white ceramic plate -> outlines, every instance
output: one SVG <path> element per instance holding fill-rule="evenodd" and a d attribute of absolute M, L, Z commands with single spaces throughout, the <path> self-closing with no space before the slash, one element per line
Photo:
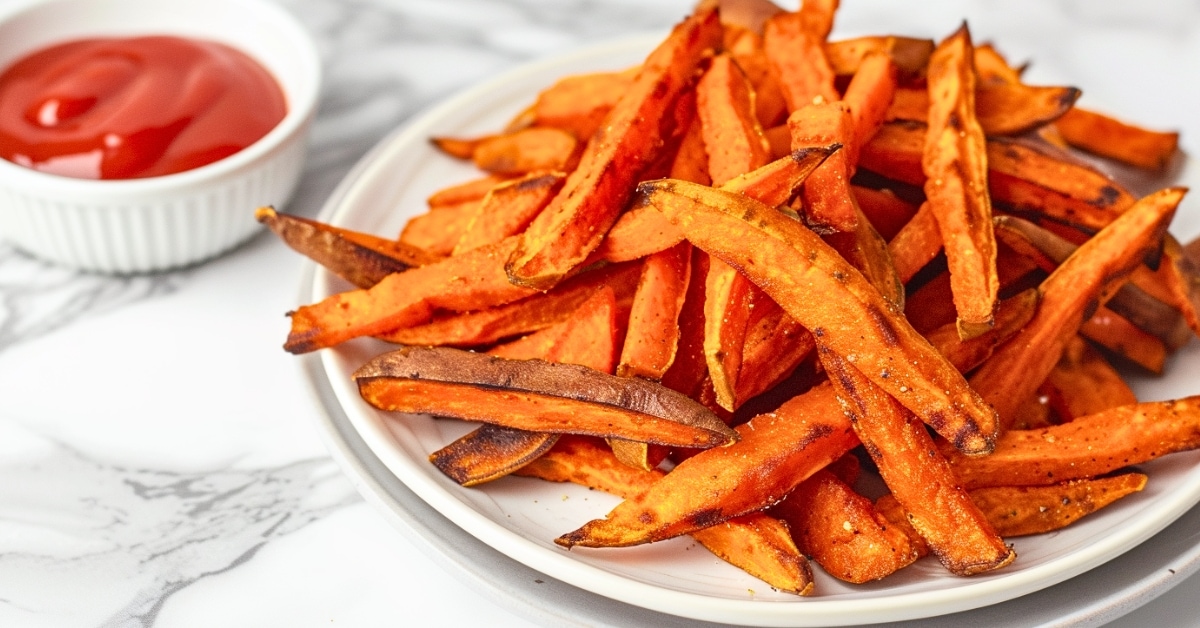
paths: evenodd
<path fill-rule="evenodd" d="M 971 578 L 953 577 L 929 558 L 879 583 L 851 587 L 819 573 L 816 594 L 808 599 L 781 593 L 717 559 L 686 537 L 636 548 L 566 551 L 552 544 L 555 537 L 607 512 L 618 500 L 583 488 L 508 477 L 478 489 L 462 489 L 426 462 L 427 455 L 466 432 L 471 426 L 422 416 L 384 416 L 361 401 L 348 375 L 360 365 L 389 346 L 371 341 L 357 341 L 321 354 L 320 361 L 341 411 L 370 451 L 417 496 L 482 543 L 533 569 L 596 594 L 666 614 L 702 620 L 747 625 L 802 626 L 863 624 L 937 616 L 999 603 L 1062 582 L 1122 554 L 1159 532 L 1200 500 L 1200 453 L 1178 454 L 1143 466 L 1152 478 L 1146 490 L 1058 533 L 1014 540 L 1019 557 L 1015 564 L 997 573 Z M 424 200 L 434 189 L 478 175 L 473 169 L 437 154 L 427 142 L 430 135 L 478 135 L 499 129 L 541 89 L 563 75 L 592 70 L 623 68 L 639 61 L 659 38 L 652 37 L 620 41 L 523 67 L 451 99 L 412 122 L 381 143 L 341 185 L 321 218 L 350 228 L 382 234 L 397 233 L 407 218 L 424 210 Z M 1146 400 L 1198 392 L 1181 375 L 1200 368 L 1200 348 L 1193 342 L 1172 363 L 1173 375 L 1138 389 Z M 319 268 L 302 297 L 310 303 L 347 286 Z"/>

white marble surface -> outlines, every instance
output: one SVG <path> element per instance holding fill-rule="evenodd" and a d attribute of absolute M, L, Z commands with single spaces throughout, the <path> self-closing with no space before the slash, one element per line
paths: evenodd
<path fill-rule="evenodd" d="M 279 349 L 299 287 L 301 259 L 270 237 L 260 237 L 223 258 L 184 271 L 126 278 L 87 275 L 47 266 L 0 242 L 0 626 L 190 627 L 195 626 L 528 626 L 537 624 L 451 576 L 363 501 L 332 461 L 315 429 L 317 408 L 305 389 L 296 359 Z M 452 92 L 515 64 L 634 31 L 665 29 L 686 12 L 691 2 L 618 0 L 280 0 L 311 30 L 323 54 L 326 82 L 304 182 L 289 210 L 313 216 L 349 168 L 390 129 Z M 844 0 L 834 36 L 889 31 L 941 38 L 966 17 L 977 41 L 993 40 L 1015 60 L 1032 60 L 1029 81 L 1080 85 L 1084 103 L 1155 126 L 1182 130 L 1185 149 L 1200 152 L 1200 4 L 1190 0 L 1140 2 L 954 2 L 898 3 L 881 0 Z M 1190 602 L 1200 593 L 1200 577 L 1196 576 L 1113 625 L 1187 626 L 1195 624 Z M 1191 214 L 1178 219 L 1177 233 L 1188 238 L 1200 231 L 1200 209 L 1192 198 Z"/>

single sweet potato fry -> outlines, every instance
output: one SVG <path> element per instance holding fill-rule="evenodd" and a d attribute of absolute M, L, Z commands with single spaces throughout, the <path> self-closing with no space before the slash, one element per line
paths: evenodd
<path fill-rule="evenodd" d="M 691 81 L 693 72 L 703 58 L 721 43 L 721 28 L 715 6 L 702 6 L 697 13 L 684 20 L 646 59 L 633 83 L 609 113 L 603 129 L 587 143 L 577 168 L 571 172 L 561 191 L 530 225 L 506 263 L 506 270 L 512 283 L 544 290 L 550 288 L 582 263 L 599 244 L 631 197 L 633 186 L 644 168 L 655 158 L 663 132 L 661 123 L 675 99 Z"/>
<path fill-rule="evenodd" d="M 1102 475 L 1127 466 L 1143 463 L 1171 453 L 1200 448 L 1200 395 L 1175 400 L 1147 402 L 1113 408 L 1099 413 L 1077 418 L 1069 423 L 1028 430 L 1010 430 L 997 439 L 995 451 L 987 457 L 966 457 L 945 446 L 941 448 L 964 487 L 971 489 L 993 486 L 1016 486 L 1043 485 Z"/>
<path fill-rule="evenodd" d="M 778 519 L 755 513 L 692 532 L 693 537 L 720 558 L 779 589 L 802 595 L 811 594 L 813 587 L 812 573 L 807 560 L 795 545 L 786 527 Z M 518 471 L 518 475 L 559 482 L 571 482 L 626 498 L 632 497 L 645 490 L 663 476 L 661 471 L 635 469 L 621 463 L 594 441 L 578 437 L 562 438 L 549 452 Z"/>
<path fill-rule="evenodd" d="M 738 269 L 775 300 L 797 320 L 841 355 L 852 356 L 867 376 L 964 451 L 980 454 L 989 451 L 997 418 L 976 393 L 968 387 L 960 374 L 910 326 L 900 310 L 886 300 L 859 272 L 809 229 L 780 211 L 743 196 L 679 181 L 663 180 L 642 183 L 638 188 L 644 202 L 655 206 L 676 224 L 693 244 Z"/>
<path fill-rule="evenodd" d="M 1164 169 L 1178 150 L 1178 133 L 1154 131 L 1136 126 L 1090 110 L 1074 107 L 1055 122 L 1055 126 L 1062 138 L 1069 144 L 1077 148 L 1131 165 L 1150 170 Z"/>
<path fill-rule="evenodd" d="M 557 172 L 534 172 L 494 186 L 475 207 L 474 215 L 468 219 L 451 253 L 455 255 L 486 244 L 491 244 L 522 232 L 537 214 L 543 209 L 561 188 L 565 175 Z"/>
<path fill-rule="evenodd" d="M 898 69 L 888 55 L 881 52 L 868 54 L 862 59 L 858 71 L 854 74 L 846 88 L 843 100 L 850 114 L 854 130 L 853 141 L 846 147 L 848 164 L 857 164 L 859 148 L 870 140 L 886 119 L 888 109 L 896 92 L 898 83 Z"/>
<path fill-rule="evenodd" d="M 534 294 L 536 290 L 513 285 L 503 271 L 503 261 L 516 245 L 515 237 L 490 245 L 428 265 L 389 275 L 370 288 L 337 293 L 315 304 L 303 306 L 290 313 L 291 330 L 283 347 L 291 353 L 303 353 L 333 346 L 353 338 L 381 334 L 388 331 L 423 323 L 429 320 L 435 308 L 470 310 L 508 303 Z"/>
<path fill-rule="evenodd" d="M 462 160 L 470 160 L 478 146 L 485 141 L 495 136 L 493 135 L 484 135 L 478 137 L 460 138 L 444 136 L 436 136 L 430 138 L 431 144 L 447 155 Z"/>
<path fill-rule="evenodd" d="M 1160 374 L 1164 372 L 1165 365 L 1170 352 L 1161 339 L 1136 327 L 1127 319 L 1117 314 L 1105 306 L 1100 306 L 1092 316 L 1081 324 L 1079 334 L 1110 351 L 1114 354 L 1154 374 Z"/>
<path fill-rule="evenodd" d="M 709 176 L 713 184 L 718 186 L 735 177 L 764 165 L 770 160 L 770 149 L 756 115 L 752 88 L 744 74 L 727 54 L 716 55 L 696 86 L 698 115 L 701 122 L 701 131 L 708 154 Z"/>
<path fill-rule="evenodd" d="M 892 189 L 881 189 L 851 184 L 851 191 L 861 211 L 880 235 L 890 242 L 899 232 L 917 213 L 919 206 L 900 197 Z"/>
<path fill-rule="evenodd" d="M 770 160 L 770 150 L 757 117 L 752 89 L 745 76 L 728 55 L 717 55 L 697 85 L 697 108 L 708 156 L 709 176 L 714 185 L 719 185 L 762 166 Z M 736 383 L 742 360 L 751 293 L 756 289 L 745 277 L 719 260 L 715 260 L 710 264 L 706 280 L 705 319 L 705 354 L 718 404 L 729 411 L 735 407 Z"/>
<path fill-rule="evenodd" d="M 629 89 L 638 68 L 634 67 L 625 71 L 581 74 L 564 77 L 548 88 L 540 92 L 533 106 L 534 125 L 561 129 L 570 132 L 581 141 L 586 141 L 593 135 L 622 94 Z"/>
<path fill-rule="evenodd" d="M 925 201 L 909 221 L 898 231 L 888 244 L 888 248 L 897 276 L 903 283 L 907 283 L 942 251 L 943 243 L 942 236 L 931 205 Z"/>
<path fill-rule="evenodd" d="M 445 311 L 436 312 L 430 321 L 420 325 L 399 328 L 375 335 L 379 339 L 399 344 L 433 346 L 481 347 L 504 339 L 546 328 L 571 317 L 576 310 L 601 287 L 613 289 L 619 309 L 627 312 L 632 305 L 641 265 L 634 263 L 626 263 L 602 268 L 575 276 L 545 293 L 538 293 L 514 302 L 467 312 Z"/>
<path fill-rule="evenodd" d="M 413 217 L 406 222 L 399 235 L 398 239 L 401 243 L 428 251 L 438 256 L 449 256 L 454 250 L 456 245 L 477 213 L 483 199 L 450 205 L 440 205 L 432 207 L 426 212 Z"/>
<path fill-rule="evenodd" d="M 1079 417 L 1100 412 L 1114 407 L 1133 404 L 1139 400 L 1121 376 L 1097 349 L 1077 335 L 1065 347 L 1062 356 L 1050 373 L 1040 391 L 1048 397 L 1048 403 L 1060 422 L 1066 422 Z"/>
<path fill-rule="evenodd" d="M 975 72 L 973 64 L 973 44 L 965 22 L 955 33 L 940 43 L 931 56 L 927 79 L 930 105 L 922 165 L 926 178 L 924 190 L 940 231 L 947 260 L 960 334 L 966 339 L 990 329 L 998 297 L 999 283 L 996 267 L 996 246 L 992 223 L 991 197 L 988 193 L 988 173 L 986 140 L 975 114 Z"/>
<path fill-rule="evenodd" d="M 996 411 L 1002 422 L 1011 422 L 1017 404 L 1031 396 L 1057 362 L 1066 344 L 1075 334 L 1094 308 L 1108 300 L 1120 284 L 1147 253 L 1159 249 L 1168 225 L 1186 190 L 1180 188 L 1167 188 L 1144 198 L 1083 245 L 1041 283 L 1041 302 L 1033 319 L 1020 332 L 999 348 L 971 377 L 970 383 Z"/>
<path fill-rule="evenodd" d="M 443 347 L 403 347 L 372 359 L 355 372 L 354 378 L 364 399 L 379 410 L 410 413 L 434 413 L 438 416 L 485 422 L 534 431 L 559 432 L 621 438 L 666 445 L 704 448 L 736 442 L 737 434 L 695 401 L 657 384 L 630 378 L 620 378 L 581 366 L 533 360 L 520 361 Z"/>
<path fill-rule="evenodd" d="M 390 274 L 433 263 L 442 257 L 413 246 L 365 233 L 348 230 L 314 220 L 279 212 L 271 207 L 261 207 L 254 212 L 256 220 L 265 225 L 287 245 L 360 288 L 370 287 Z"/>
<path fill-rule="evenodd" d="M 427 198 L 427 205 L 431 207 L 460 204 L 469 201 L 476 201 L 482 199 L 493 187 L 510 179 L 509 177 L 492 174 L 489 174 L 461 183 L 448 186 L 433 193 Z"/>
<path fill-rule="evenodd" d="M 691 276 L 692 247 L 684 241 L 674 247 L 647 257 L 643 264 L 637 289 L 633 299 L 629 323 L 616 372 L 620 376 L 660 380 L 674 360 L 678 346 L 680 332 L 678 319 L 686 297 Z"/>
<path fill-rule="evenodd" d="M 848 451 L 858 442 L 848 421 L 839 409 L 831 387 L 824 384 L 787 402 L 774 412 L 758 415 L 737 429 L 740 439 L 733 445 L 708 449 L 679 463 L 670 473 L 643 492 L 622 502 L 603 519 L 593 520 L 577 530 L 560 536 L 555 542 L 563 546 L 612 547 L 647 543 L 693 532 L 739 516 L 759 511 L 778 501 L 799 483 Z"/>
<path fill-rule="evenodd" d="M 860 440 L 876 465 L 882 478 L 900 503 L 909 511 L 909 521 L 948 570 L 957 575 L 966 576 L 993 570 L 1011 563 L 1017 557 L 1012 548 L 1007 546 L 959 485 L 946 460 L 937 453 L 937 448 L 925 425 L 894 399 L 864 376 L 855 365 L 831 350 L 817 339 L 818 353 L 838 396 L 840 404 L 849 417 Z"/>
<path fill-rule="evenodd" d="M 780 12 L 768 19 L 764 27 L 764 50 L 777 75 L 789 112 L 816 102 L 832 102 L 838 100 L 840 96 L 834 86 L 834 74 L 824 51 L 824 35 L 810 30 L 811 26 L 801 12 Z"/>
<path fill-rule="evenodd" d="M 578 154 L 581 144 L 571 132 L 545 127 L 530 127 L 486 138 L 477 145 L 472 154 L 472 160 L 479 169 L 485 172 L 507 176 L 518 176 L 541 171 L 570 171 L 578 160 Z"/>
<path fill-rule="evenodd" d="M 1003 537 L 1009 537 L 1039 534 L 1061 529 L 1123 497 L 1143 489 L 1148 478 L 1142 473 L 1130 472 L 1106 477 L 1084 478 L 1047 486 L 1015 486 L 983 488 L 970 491 L 971 498 Z"/>
<path fill-rule="evenodd" d="M 459 484 L 466 487 L 477 486 L 513 473 L 548 451 L 560 437 L 558 433 L 534 432 L 491 424 L 485 424 L 429 455 L 429 460 L 438 470 Z"/>
<path fill-rule="evenodd" d="M 859 584 L 881 579 L 916 561 L 920 556 L 909 537 L 902 529 L 893 525 L 877 512 L 872 502 L 828 470 L 821 470 L 800 484 L 768 512 L 786 522 L 798 547 L 832 576 L 843 581 Z"/>

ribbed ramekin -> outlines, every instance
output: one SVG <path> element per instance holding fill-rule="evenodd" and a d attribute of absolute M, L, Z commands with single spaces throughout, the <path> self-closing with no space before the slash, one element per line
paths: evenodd
<path fill-rule="evenodd" d="M 46 174 L 0 159 L 0 237 L 33 255 L 71 268 L 108 273 L 137 273 L 166 270 L 200 262 L 235 247 L 261 229 L 253 216 L 255 207 L 270 204 L 279 207 L 287 202 L 300 179 L 320 84 L 320 63 L 314 42 L 295 18 L 270 0 L 52 0 L 31 4 L 0 17 L 0 67 L 6 67 L 19 57 L 53 43 L 85 37 L 166 34 L 220 41 L 247 53 L 272 73 L 284 92 L 288 109 L 284 119 L 262 139 L 234 155 L 192 170 L 164 176 L 123 180 L 86 180 Z"/>

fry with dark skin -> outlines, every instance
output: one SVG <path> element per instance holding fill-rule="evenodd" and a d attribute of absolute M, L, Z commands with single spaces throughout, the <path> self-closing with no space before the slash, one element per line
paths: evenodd
<path fill-rule="evenodd" d="M 352 231 L 298 216 L 277 212 L 273 207 L 260 207 L 255 214 L 256 220 L 265 225 L 287 245 L 360 288 L 370 287 L 390 274 L 439 261 L 441 257 L 410 245 L 365 233 Z"/>
<path fill-rule="evenodd" d="M 816 336 L 841 355 L 852 357 L 867 376 L 963 451 L 982 455 L 990 450 L 996 427 L 996 415 L 965 382 L 960 374 L 911 327 L 898 309 L 888 301 L 853 267 L 810 230 L 778 210 L 738 195 L 678 181 L 665 180 L 642 183 L 639 187 L 644 202 L 655 206 L 674 222 L 695 245 L 740 270 Z M 820 300 L 811 299 L 812 294 L 826 295 Z"/>

